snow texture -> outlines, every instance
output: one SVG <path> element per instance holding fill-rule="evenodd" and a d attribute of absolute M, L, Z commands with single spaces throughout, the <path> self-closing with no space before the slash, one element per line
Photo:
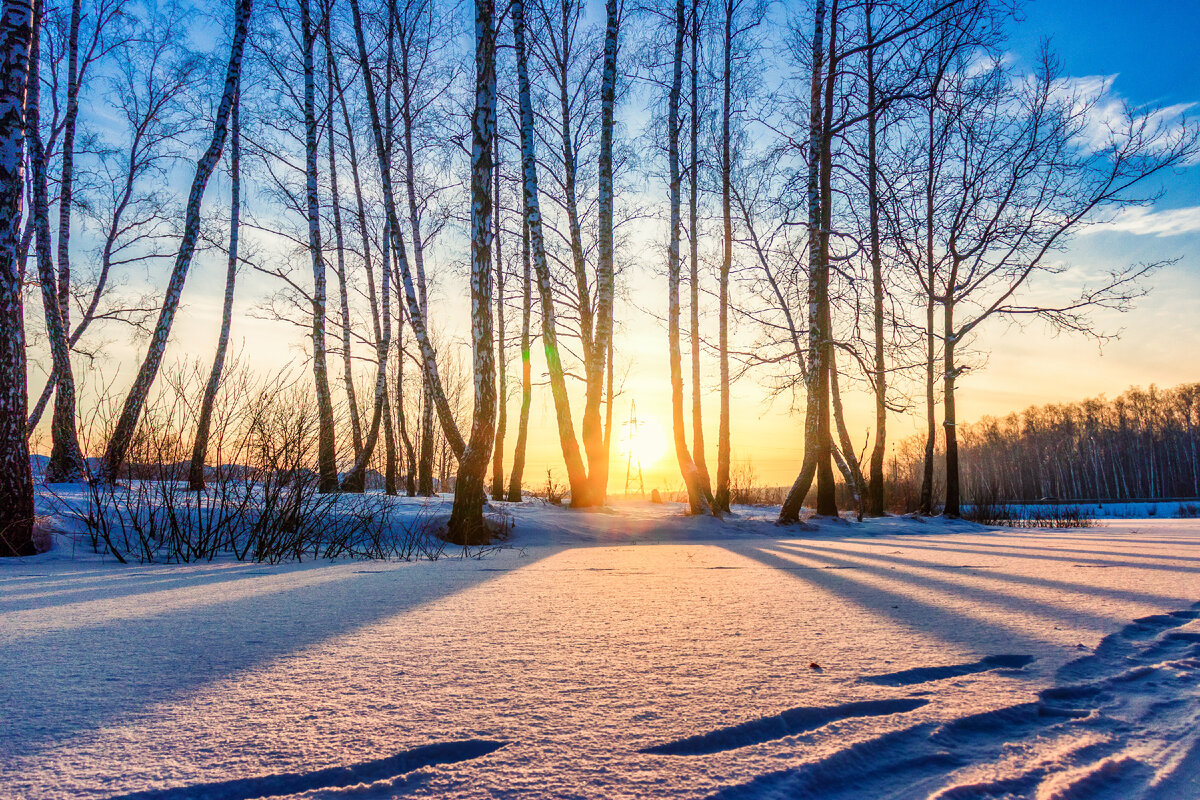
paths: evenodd
<path fill-rule="evenodd" d="M 64 535 L 50 554 L 0 562 L 0 793 L 14 800 L 70 798 L 634 798 L 1145 798 L 1167 800 L 1200 796 L 1200 523 L 1190 520 L 1119 521 L 1100 528 L 1062 531 L 989 530 L 962 523 L 891 518 L 858 524 L 828 521 L 785 529 L 769 524 L 770 510 L 739 509 L 726 521 L 681 517 L 678 506 L 629 505 L 582 513 L 530 502 L 504 505 L 514 522 L 511 545 L 481 558 L 413 562 L 323 562 L 272 566 L 227 562 L 123 567 L 71 547 Z"/>

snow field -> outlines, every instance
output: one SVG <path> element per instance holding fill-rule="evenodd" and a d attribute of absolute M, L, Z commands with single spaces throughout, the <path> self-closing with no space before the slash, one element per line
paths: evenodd
<path fill-rule="evenodd" d="M 674 517 L 671 508 L 639 506 L 590 515 L 527 504 L 513 508 L 514 546 L 482 559 L 408 563 L 360 562 L 270 567 L 232 563 L 128 567 L 45 556 L 0 567 L 0 794 L 11 798 L 372 797 L 693 797 L 1186 798 L 1198 795 L 1200 716 L 1200 525 L 1186 520 L 1138 521 L 1079 531 L 990 531 L 896 519 L 785 531 L 747 510 L 728 523 Z"/>

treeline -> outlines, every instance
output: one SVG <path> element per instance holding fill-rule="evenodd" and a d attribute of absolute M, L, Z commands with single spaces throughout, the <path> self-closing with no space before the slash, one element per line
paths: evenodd
<path fill-rule="evenodd" d="M 1164 390 L 1132 388 L 1112 400 L 1101 397 L 1074 403 L 1034 406 L 1002 418 L 988 417 L 959 428 L 959 438 L 964 490 L 968 499 L 997 498 L 1003 502 L 1041 500 L 1153 500 L 1200 497 L 1200 384 L 1192 383 Z M 920 442 L 911 441 L 901 446 L 894 468 L 900 498 L 906 493 L 898 484 L 914 482 L 922 462 L 912 456 Z"/>

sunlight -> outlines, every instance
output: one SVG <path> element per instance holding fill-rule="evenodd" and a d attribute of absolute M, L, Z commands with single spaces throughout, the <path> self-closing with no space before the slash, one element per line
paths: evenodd
<path fill-rule="evenodd" d="M 652 417 L 631 415 L 630 419 L 622 423 L 622 429 L 618 443 L 620 458 L 634 469 L 652 467 L 667 452 L 668 440 L 664 428 Z"/>

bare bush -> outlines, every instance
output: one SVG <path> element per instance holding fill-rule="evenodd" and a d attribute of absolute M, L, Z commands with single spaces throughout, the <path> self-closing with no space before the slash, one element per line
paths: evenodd
<path fill-rule="evenodd" d="M 241 369 L 227 375 L 213 415 L 209 453 L 217 462 L 206 468 L 206 489 L 197 492 L 188 487 L 188 469 L 202 373 L 188 364 L 166 372 L 161 390 L 152 399 L 130 444 L 126 465 L 117 481 L 90 481 L 82 509 L 58 497 L 64 513 L 80 522 L 95 552 L 110 554 L 119 561 L 182 563 L 228 556 L 241 560 L 272 563 L 317 558 L 430 559 L 440 557 L 444 544 L 434 533 L 434 517 L 426 505 L 402 507 L 400 498 L 378 495 L 320 493 L 315 469 L 319 428 L 309 385 L 284 373 L 258 381 Z M 97 428 L 103 430 L 104 411 L 112 404 L 97 402 Z"/>

